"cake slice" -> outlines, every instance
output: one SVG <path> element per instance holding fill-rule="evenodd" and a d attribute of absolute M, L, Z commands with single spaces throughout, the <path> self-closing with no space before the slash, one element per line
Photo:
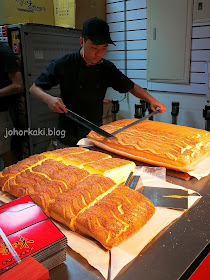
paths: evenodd
<path fill-rule="evenodd" d="M 108 193 L 112 191 L 116 186 L 115 182 L 111 180 L 111 179 L 101 175 L 95 175 L 93 174 L 84 179 L 80 182 L 72 189 L 58 196 L 49 204 L 48 209 L 49 214 L 55 219 L 65 224 L 71 229 L 75 231 L 77 227 L 75 222 L 78 214 L 83 212 L 98 201 Z"/>
<path fill-rule="evenodd" d="M 87 151 L 88 151 L 88 149 L 80 147 L 66 147 L 68 148 L 64 148 L 51 151 L 46 152 L 42 153 L 47 157 L 53 159 L 59 160 L 61 157 L 66 156 L 72 154 L 76 154 L 83 153 Z"/>
<path fill-rule="evenodd" d="M 109 159 L 105 159 L 97 161 L 92 163 L 88 163 L 83 165 L 83 169 L 88 171 L 89 173 L 94 174 L 98 174 L 103 175 L 112 179 L 116 184 L 121 184 L 119 183 L 125 182 L 130 173 L 130 172 L 134 171 L 134 170 L 136 166 L 134 162 L 128 160 L 117 158 L 107 158 Z"/>
<path fill-rule="evenodd" d="M 124 185 L 120 185 L 111 192 L 102 198 L 93 206 L 89 207 L 84 211 L 79 213 L 76 222 L 76 226 L 78 230 L 87 235 L 92 237 L 100 242 L 105 248 L 109 250 L 113 247 L 118 245 L 125 240 L 135 233 L 145 225 L 153 215 L 155 211 L 155 208 L 151 201 L 140 193 L 130 189 Z"/>
<path fill-rule="evenodd" d="M 0 174 L 0 187 L 3 188 L 5 183 L 10 179 L 13 178 L 22 172 L 33 167 L 34 166 L 41 163 L 42 161 L 46 160 L 46 156 L 42 154 L 38 155 L 33 155 L 28 158 L 25 159 L 20 161 L 17 163 L 5 168 L 4 169 Z"/>
<path fill-rule="evenodd" d="M 51 176 L 51 175 L 56 173 L 56 174 L 60 172 L 60 171 L 66 167 L 66 165 L 61 162 L 54 159 L 48 159 L 42 162 L 42 163 L 31 168 L 32 171 L 36 173 L 43 173 L 47 176 Z"/>
<path fill-rule="evenodd" d="M 75 154 L 66 155 L 57 160 L 59 160 L 63 163 L 67 165 L 72 165 L 77 167 L 82 168 L 84 164 L 89 163 L 96 162 L 96 161 L 108 158 L 111 158 L 111 156 L 107 154 L 95 151 L 87 151 L 87 152 Z"/>

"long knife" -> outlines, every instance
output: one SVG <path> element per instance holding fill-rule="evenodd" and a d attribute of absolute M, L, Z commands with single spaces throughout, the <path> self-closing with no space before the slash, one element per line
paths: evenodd
<path fill-rule="evenodd" d="M 147 115 L 139 119 L 138 120 L 131 123 L 126 126 L 123 127 L 112 133 L 112 135 L 114 135 L 125 130 L 126 129 L 136 124 L 137 124 L 142 121 L 148 118 L 149 118 L 154 115 L 158 113 L 159 113 L 160 109 L 156 109 L 158 110 L 154 111 Z"/>
<path fill-rule="evenodd" d="M 116 137 L 102 129 L 93 123 L 84 118 L 72 111 L 68 109 L 67 110 L 68 112 L 66 114 L 67 117 L 81 125 L 89 129 L 94 131 L 100 135 L 114 142 L 116 142 L 118 141 Z"/>

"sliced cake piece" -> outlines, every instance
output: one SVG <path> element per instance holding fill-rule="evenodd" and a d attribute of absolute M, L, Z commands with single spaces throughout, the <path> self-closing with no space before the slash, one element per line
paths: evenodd
<path fill-rule="evenodd" d="M 79 213 L 76 219 L 76 226 L 79 231 L 92 237 L 99 241 L 105 248 L 109 250 L 113 247 L 118 245 L 125 240 L 135 233 L 145 225 L 153 215 L 155 211 L 155 208 L 151 201 L 140 193 L 130 189 L 122 184 L 109 193 L 98 201 L 94 206 L 89 207 L 84 211 Z"/>
<path fill-rule="evenodd" d="M 59 160 L 62 156 L 66 156 L 72 154 L 84 153 L 84 152 L 88 151 L 88 149 L 80 147 L 67 147 L 69 148 L 64 148 L 51 151 L 49 151 L 42 154 L 45 155 L 49 158 Z"/>
<path fill-rule="evenodd" d="M 82 168 L 84 164 L 89 163 L 96 162 L 96 161 L 108 158 L 111 158 L 111 156 L 107 154 L 95 151 L 87 151 L 87 152 L 75 154 L 65 155 L 67 156 L 61 156 L 63 157 L 59 159 L 60 161 L 67 165 L 72 165 L 77 167 Z"/>
<path fill-rule="evenodd" d="M 117 184 L 121 184 L 119 183 L 125 182 L 129 175 L 134 170 L 136 166 L 134 162 L 128 160 L 117 158 L 107 158 L 109 159 L 105 159 L 83 165 L 83 169 L 87 170 L 89 173 L 94 174 L 98 174 L 103 175 L 112 179 Z"/>
<path fill-rule="evenodd" d="M 61 162 L 54 159 L 48 159 L 44 161 L 39 165 L 34 166 L 31 170 L 36 173 L 43 173 L 48 176 L 49 176 L 56 173 L 56 174 L 58 173 L 67 166 Z"/>
<path fill-rule="evenodd" d="M 3 188 L 5 183 L 10 179 L 13 178 L 25 170 L 29 169 L 36 165 L 40 164 L 42 161 L 46 160 L 46 156 L 43 154 L 39 154 L 41 155 L 33 155 L 28 158 L 25 159 L 20 161 L 17 163 L 5 168 L 0 174 L 0 187 Z"/>
<path fill-rule="evenodd" d="M 75 223 L 76 217 L 77 219 L 78 214 L 83 212 L 98 201 L 103 197 L 113 190 L 117 186 L 111 179 L 101 175 L 90 175 L 79 183 L 72 189 L 58 196 L 49 204 L 48 209 L 50 216 L 66 225 L 71 229 L 75 231 L 77 228 Z"/>

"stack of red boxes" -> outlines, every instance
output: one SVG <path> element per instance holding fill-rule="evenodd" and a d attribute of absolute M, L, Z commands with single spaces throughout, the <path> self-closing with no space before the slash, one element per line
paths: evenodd
<path fill-rule="evenodd" d="M 49 270 L 59 265 L 64 262 L 66 258 L 67 240 L 65 236 L 57 227 L 33 201 L 31 200 L 29 196 L 26 196 L 21 198 L 0 207 L 0 226 L 15 250 L 21 259 L 25 259 L 31 256 Z M 16 265 L 16 262 L 0 235 L 0 275 Z"/>

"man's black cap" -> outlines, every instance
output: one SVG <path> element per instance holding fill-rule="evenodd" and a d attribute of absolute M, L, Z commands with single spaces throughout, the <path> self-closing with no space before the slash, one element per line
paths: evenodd
<path fill-rule="evenodd" d="M 82 36 L 87 36 L 93 43 L 97 45 L 108 44 L 113 44 L 115 45 L 113 41 L 111 40 L 110 36 L 109 27 L 107 23 L 103 20 L 96 17 L 92 18 L 91 18 L 85 21 L 83 24 Z"/>

